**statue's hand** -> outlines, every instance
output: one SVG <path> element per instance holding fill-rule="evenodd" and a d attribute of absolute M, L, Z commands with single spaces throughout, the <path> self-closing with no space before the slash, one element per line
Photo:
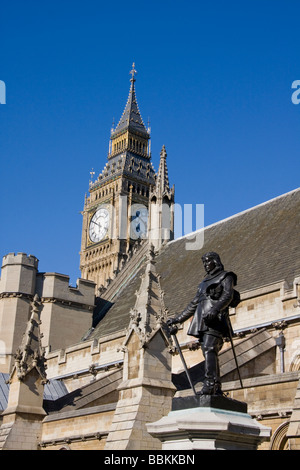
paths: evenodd
<path fill-rule="evenodd" d="M 171 335 L 173 335 L 177 333 L 178 329 L 176 325 L 177 322 L 176 319 L 172 318 L 169 318 L 166 323 L 169 328 L 169 331 Z"/>

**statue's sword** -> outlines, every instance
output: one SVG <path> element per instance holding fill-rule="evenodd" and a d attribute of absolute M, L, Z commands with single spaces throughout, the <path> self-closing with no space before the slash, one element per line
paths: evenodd
<path fill-rule="evenodd" d="M 233 345 L 233 340 L 231 332 L 231 328 L 229 322 L 230 320 L 225 316 L 227 324 L 228 331 L 229 333 L 229 337 L 233 354 L 237 370 L 240 383 L 241 387 L 241 388 L 245 388 L 243 387 L 243 383 L 242 381 L 239 367 L 236 354 L 235 352 L 234 343 Z"/>
<path fill-rule="evenodd" d="M 170 333 L 174 340 L 176 348 L 180 356 L 185 372 L 189 382 L 191 388 L 195 396 L 197 396 L 197 394 L 195 388 L 193 384 L 189 373 L 188 368 L 181 350 L 176 334 L 178 330 L 177 331 L 177 327 L 173 327 L 170 329 Z"/>

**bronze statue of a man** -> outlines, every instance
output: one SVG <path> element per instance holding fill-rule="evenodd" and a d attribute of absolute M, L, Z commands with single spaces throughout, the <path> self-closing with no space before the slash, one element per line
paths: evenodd
<path fill-rule="evenodd" d="M 237 305 L 235 298 L 239 294 L 233 289 L 237 281 L 237 276 L 232 272 L 225 271 L 218 254 L 214 252 L 209 252 L 202 256 L 202 260 L 207 274 L 198 287 L 196 295 L 183 312 L 177 316 L 168 320 L 167 323 L 169 326 L 183 322 L 192 316 L 194 316 L 189 327 L 187 334 L 199 338 L 199 342 L 205 359 L 205 378 L 203 387 L 200 394 L 205 395 L 222 395 L 218 355 L 223 345 L 224 338 L 229 337 L 232 333 L 231 325 L 229 320 L 228 307 Z"/>

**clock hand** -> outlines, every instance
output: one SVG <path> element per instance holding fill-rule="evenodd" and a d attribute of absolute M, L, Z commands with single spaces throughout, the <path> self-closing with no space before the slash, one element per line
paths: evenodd
<path fill-rule="evenodd" d="M 92 220 L 91 223 L 92 223 L 99 226 L 101 229 L 101 225 L 98 223 Z"/>

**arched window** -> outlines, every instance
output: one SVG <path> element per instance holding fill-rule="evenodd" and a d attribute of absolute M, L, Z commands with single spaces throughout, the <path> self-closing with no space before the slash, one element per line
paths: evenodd
<path fill-rule="evenodd" d="M 293 372 L 300 371 L 300 352 L 298 351 L 296 351 L 293 356 L 291 362 L 290 367 L 290 371 Z"/>
<path fill-rule="evenodd" d="M 289 421 L 282 423 L 275 431 L 272 437 L 272 438 L 270 446 L 270 450 L 289 450 L 289 445 L 287 435 L 288 428 L 289 426 Z"/>

